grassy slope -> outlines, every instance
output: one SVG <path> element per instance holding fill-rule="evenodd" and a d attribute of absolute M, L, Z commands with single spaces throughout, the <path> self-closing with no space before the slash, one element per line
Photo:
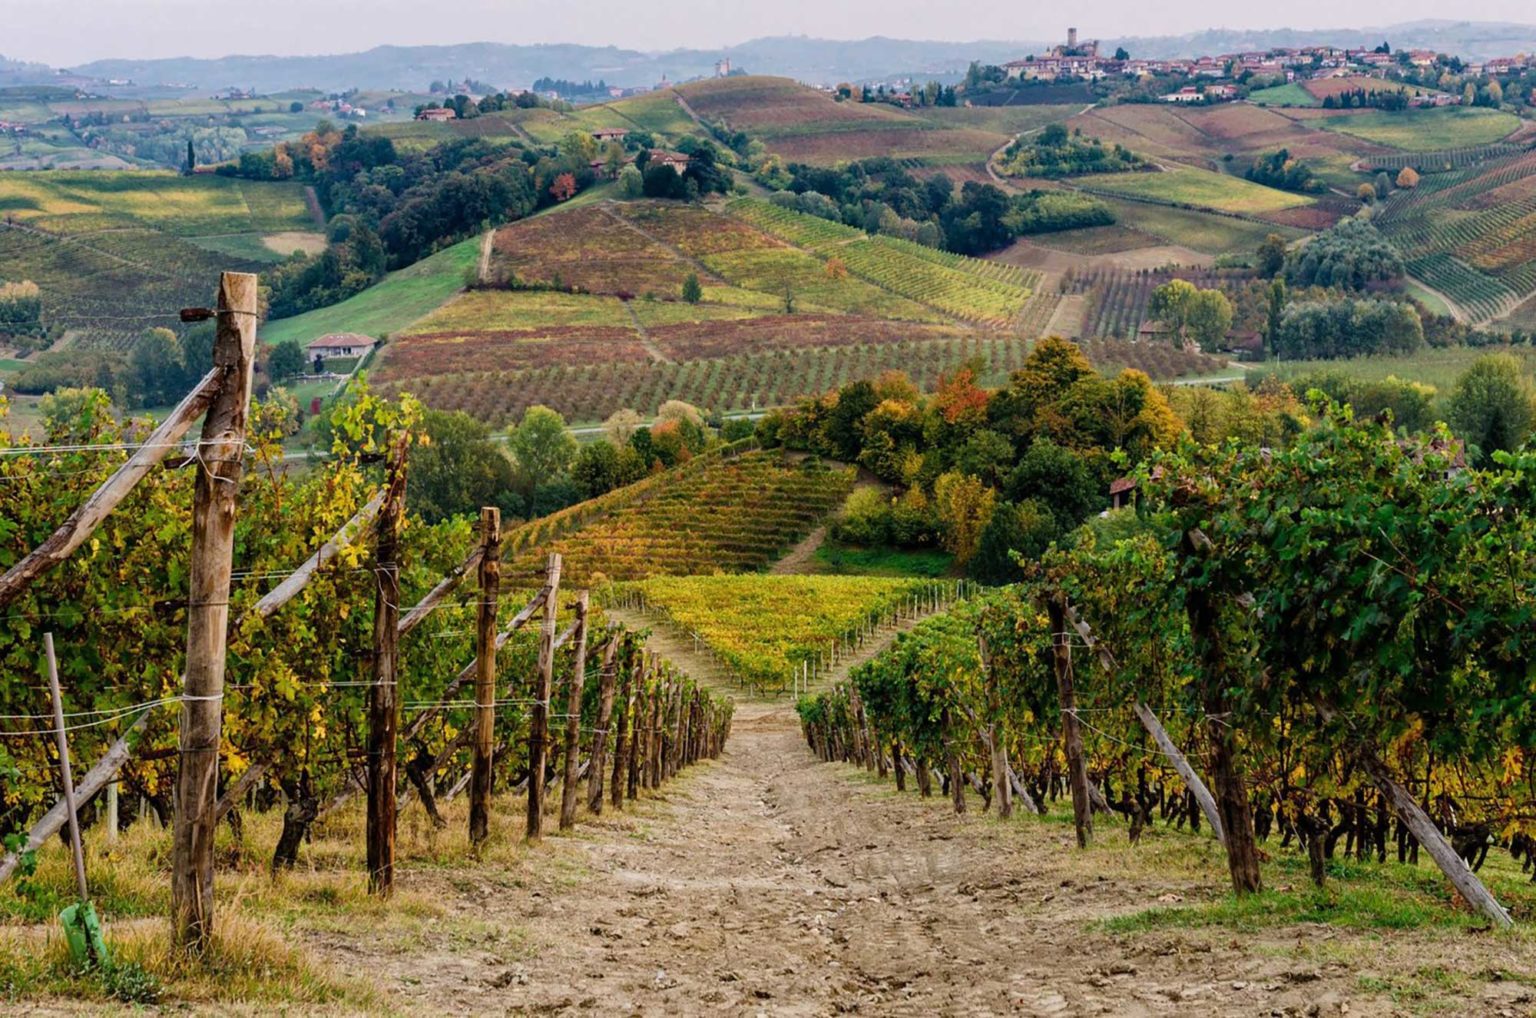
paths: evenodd
<path fill-rule="evenodd" d="M 1318 106 L 1322 103 L 1299 84 L 1294 83 L 1253 91 L 1249 96 L 1250 101 L 1259 105 L 1303 106 Z"/>
<path fill-rule="evenodd" d="M 1428 151 L 1489 144 L 1504 138 L 1520 127 L 1520 120 L 1514 115 L 1483 108 L 1446 107 L 1395 112 L 1372 111 L 1344 117 L 1327 118 L 1318 122 L 1325 128 L 1380 144 L 1409 151 Z"/>
<path fill-rule="evenodd" d="M 293 317 L 269 322 L 262 327 L 261 338 L 270 344 L 293 340 L 302 344 L 332 332 L 355 332 L 376 337 L 403 329 L 440 306 L 463 286 L 465 270 L 477 263 L 481 240 L 477 237 L 452 246 L 406 268 L 392 273 L 376 285 L 338 304 Z"/>
<path fill-rule="evenodd" d="M 1284 378 L 1312 371 L 1338 372 L 1369 381 L 1377 381 L 1393 376 L 1434 386 L 1442 399 L 1452 391 L 1458 378 L 1475 360 L 1491 351 L 1484 348 L 1455 347 L 1451 348 L 1426 348 L 1414 354 L 1404 356 L 1366 357 L 1344 360 L 1287 361 L 1272 365 L 1253 366 L 1254 371 L 1274 371 Z M 1536 370 L 1536 352 L 1527 347 L 1510 347 L 1507 351 L 1523 361 L 1529 370 Z"/>
<path fill-rule="evenodd" d="M 1074 182 L 1084 187 L 1151 200 L 1193 205 L 1232 213 L 1261 214 L 1310 204 L 1312 199 L 1259 185 L 1241 178 L 1190 167 L 1180 166 L 1161 173 L 1127 173 L 1094 175 L 1076 178 Z"/>

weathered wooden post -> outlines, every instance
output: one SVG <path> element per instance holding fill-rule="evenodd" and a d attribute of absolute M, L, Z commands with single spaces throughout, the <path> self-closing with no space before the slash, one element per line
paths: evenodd
<path fill-rule="evenodd" d="M 235 521 L 244 461 L 246 426 L 251 392 L 258 312 L 257 275 L 223 272 L 220 283 L 213 360 L 220 387 L 204 418 L 195 485 L 189 585 L 186 670 L 180 717 L 172 867 L 172 929 L 176 947 L 200 954 L 211 938 L 213 913 L 214 835 L 217 824 L 218 767 Z"/>
<path fill-rule="evenodd" d="M 643 658 L 637 653 L 634 660 L 626 667 L 620 690 L 617 695 L 615 714 L 611 726 L 614 730 L 614 763 L 611 778 L 611 803 L 615 809 L 622 810 L 625 796 L 625 782 L 627 766 L 627 758 L 632 752 L 631 746 L 632 742 L 629 730 L 631 724 L 635 668 L 643 666 Z"/>
<path fill-rule="evenodd" d="M 1084 757 L 1080 722 L 1077 713 L 1070 641 L 1068 633 L 1064 598 L 1058 593 L 1050 593 L 1045 599 L 1052 636 L 1053 665 L 1057 682 L 1077 839 L 1080 848 L 1087 847 L 1092 838 L 1092 806 Z"/>
<path fill-rule="evenodd" d="M 542 837 L 545 776 L 548 758 L 548 718 L 552 687 L 558 608 L 559 584 L 562 566 L 561 555 L 551 552 L 546 565 L 546 595 L 539 648 L 537 680 L 530 721 L 526 838 L 535 842 Z"/>
<path fill-rule="evenodd" d="M 577 596 L 575 607 L 576 614 L 575 651 L 567 698 L 567 713 L 565 733 L 563 785 L 559 829 L 568 830 L 574 825 L 578 799 L 579 744 L 582 698 L 584 689 L 588 634 L 589 591 L 582 590 Z"/>
<path fill-rule="evenodd" d="M 387 454 L 385 501 L 375 522 L 375 583 L 373 680 L 369 688 L 367 751 L 367 811 L 366 826 L 368 891 L 386 897 L 392 893 L 397 804 L 396 792 L 399 679 L 399 619 L 400 611 L 399 538 L 403 521 L 409 435 L 404 433 L 394 439 Z"/>
<path fill-rule="evenodd" d="M 481 511 L 481 555 L 478 569 L 479 597 L 477 612 L 475 678 L 476 726 L 474 737 L 469 810 L 469 839 L 472 846 L 478 846 L 488 835 L 494 756 L 497 638 L 497 620 L 500 584 L 501 532 L 499 508 L 483 507 Z"/>
<path fill-rule="evenodd" d="M 617 634 L 609 639 L 604 651 L 600 675 L 599 702 L 588 773 L 588 807 L 590 812 L 598 815 L 602 813 L 607 748 L 609 744 L 609 730 L 612 723 L 615 692 L 615 670 L 620 638 Z"/>

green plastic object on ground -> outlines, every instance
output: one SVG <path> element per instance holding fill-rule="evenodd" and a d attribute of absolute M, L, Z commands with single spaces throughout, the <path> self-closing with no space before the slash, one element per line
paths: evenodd
<path fill-rule="evenodd" d="M 64 927 L 71 956 L 76 962 L 88 963 L 95 966 L 106 965 L 108 958 L 100 923 L 91 901 L 84 901 L 65 908 L 59 916 Z"/>

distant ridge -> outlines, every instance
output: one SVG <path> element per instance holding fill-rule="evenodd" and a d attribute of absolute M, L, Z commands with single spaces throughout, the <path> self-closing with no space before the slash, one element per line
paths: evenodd
<path fill-rule="evenodd" d="M 473 78 L 505 87 L 526 87 L 541 76 L 598 80 L 629 88 L 710 75 L 721 56 L 751 73 L 780 75 L 815 84 L 910 75 L 954 78 L 973 60 L 995 64 L 1045 49 L 1044 41 L 941 42 L 873 37 L 860 40 L 830 40 L 796 36 L 759 38 L 721 49 L 680 49 L 661 53 L 571 44 L 515 45 L 485 42 L 438 46 L 382 46 L 359 53 L 310 56 L 233 55 L 215 58 L 113 59 L 91 62 L 72 69 L 78 75 L 100 80 L 130 79 L 139 84 L 184 83 L 200 88 L 249 87 L 265 92 L 309 86 L 330 91 L 351 88 L 422 90 L 433 80 Z M 1310 45 L 1375 46 L 1384 40 L 1399 48 L 1428 48 L 1478 60 L 1536 50 L 1536 26 L 1510 23 L 1424 20 L 1389 26 L 1323 30 L 1235 30 L 1218 28 L 1184 35 L 1148 38 L 1116 38 L 1105 32 L 1101 39 L 1107 47 L 1124 46 L 1135 55 L 1159 58 Z M 38 65 L 12 64 L 12 73 L 41 71 Z M 1093 25 L 1081 28 L 1088 38 L 1097 34 Z"/>

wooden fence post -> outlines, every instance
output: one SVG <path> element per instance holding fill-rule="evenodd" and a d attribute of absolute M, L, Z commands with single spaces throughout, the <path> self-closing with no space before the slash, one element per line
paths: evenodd
<path fill-rule="evenodd" d="M 604 649 L 600 675 L 598 714 L 593 735 L 588 777 L 588 810 L 594 814 L 602 813 L 607 747 L 610 743 L 609 730 L 613 717 L 615 669 L 620 637 L 616 634 L 611 636 Z"/>
<path fill-rule="evenodd" d="M 174 943 L 180 949 L 201 954 L 211 937 L 213 916 L 214 834 L 217 824 L 218 768 L 235 520 L 244 460 L 247 418 L 252 383 L 258 308 L 257 275 L 244 273 L 221 274 L 213 360 L 220 387 L 204 419 L 195 481 L 188 607 L 186 671 L 180 718 L 172 867 L 172 923 Z"/>
<path fill-rule="evenodd" d="M 558 553 L 550 553 L 546 569 L 546 595 L 539 649 L 538 672 L 530 722 L 526 838 L 532 842 L 542 838 L 545 773 L 548 757 L 548 718 L 552 687 L 558 608 L 558 599 L 562 560 Z"/>
<path fill-rule="evenodd" d="M 626 665 L 624 676 L 616 696 L 615 714 L 610 726 L 614 731 L 614 760 L 611 778 L 610 803 L 617 810 L 622 810 L 625 796 L 626 760 L 631 751 L 631 741 L 629 730 L 632 714 L 631 706 L 633 694 L 635 669 L 643 666 L 643 651 L 637 649 Z"/>
<path fill-rule="evenodd" d="M 559 829 L 568 830 L 574 825 L 578 799 L 579 746 L 582 696 L 584 691 L 588 633 L 589 592 L 584 590 L 577 595 L 575 606 L 576 616 L 575 650 L 570 682 L 568 688 L 565 736 L 563 785 Z"/>
<path fill-rule="evenodd" d="M 1080 848 L 1086 848 L 1092 839 L 1092 806 L 1084 757 L 1080 722 L 1077 713 L 1070 641 L 1068 636 L 1064 597 L 1054 592 L 1046 596 L 1046 604 L 1052 636 L 1053 664 L 1058 687 L 1070 786 L 1072 796 L 1077 840 Z"/>
<path fill-rule="evenodd" d="M 373 680 L 369 688 L 367 750 L 367 863 L 369 892 L 385 896 L 392 894 L 397 805 L 396 788 L 396 756 L 398 725 L 398 669 L 400 594 L 398 543 L 403 519 L 409 434 L 396 437 L 388 453 L 385 502 L 376 521 L 374 643 Z"/>
<path fill-rule="evenodd" d="M 497 650 L 497 617 L 500 583 L 501 535 L 500 512 L 496 507 L 483 507 L 481 511 L 481 552 L 478 570 L 479 600 L 477 614 L 475 684 L 477 724 L 474 738 L 469 811 L 469 839 L 472 846 L 478 846 L 488 835 L 493 772 Z"/>

